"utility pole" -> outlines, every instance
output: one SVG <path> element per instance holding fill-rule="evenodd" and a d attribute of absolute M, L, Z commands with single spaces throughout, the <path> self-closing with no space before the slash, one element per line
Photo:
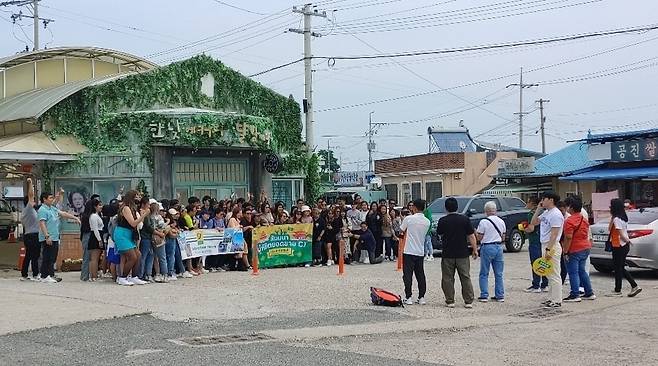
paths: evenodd
<path fill-rule="evenodd" d="M 312 62 L 311 41 L 312 37 L 321 37 L 319 33 L 311 32 L 311 16 L 317 16 L 326 18 L 327 16 L 325 11 L 320 12 L 313 7 L 311 3 L 306 3 L 301 10 L 294 6 L 292 11 L 303 15 L 304 28 L 302 30 L 298 29 L 289 29 L 289 31 L 294 33 L 303 34 L 304 38 L 304 58 L 305 80 L 305 96 L 303 102 L 303 110 L 305 114 L 305 125 L 307 149 L 310 154 L 314 149 L 313 118 L 312 83 Z"/>
<path fill-rule="evenodd" d="M 545 144 L 545 124 L 546 118 L 544 115 L 544 103 L 548 103 L 551 101 L 549 100 L 545 100 L 540 98 L 537 102 L 539 103 L 540 115 L 540 123 L 541 141 L 542 153 L 544 154 L 546 153 Z"/>
<path fill-rule="evenodd" d="M 523 148 L 523 118 L 524 114 L 526 114 L 523 110 L 523 89 L 526 88 L 536 87 L 540 84 L 523 84 L 523 68 L 521 68 L 520 75 L 520 82 L 517 84 L 511 84 L 507 85 L 507 88 L 512 87 L 519 87 L 519 110 L 518 114 L 519 118 L 519 148 Z"/>
<path fill-rule="evenodd" d="M 42 22 L 45 29 L 49 23 L 54 21 L 53 19 L 45 18 L 40 18 L 39 13 L 39 6 L 38 4 L 40 0 L 14 0 L 10 1 L 0 2 L 0 7 L 7 6 L 19 6 L 19 7 L 31 5 L 31 10 L 32 15 L 27 15 L 20 11 L 11 15 L 11 19 L 15 25 L 16 20 L 22 20 L 22 18 L 29 18 L 33 19 L 33 50 L 35 51 L 40 49 L 39 38 L 39 23 Z"/>
<path fill-rule="evenodd" d="M 379 126 L 386 125 L 386 123 L 382 123 L 372 122 L 372 116 L 375 112 L 373 110 L 369 115 L 369 128 L 367 134 L 369 141 L 367 145 L 368 153 L 368 166 L 369 172 L 374 172 L 373 160 L 372 155 L 376 148 L 376 144 L 373 140 L 373 137 L 376 131 Z"/>

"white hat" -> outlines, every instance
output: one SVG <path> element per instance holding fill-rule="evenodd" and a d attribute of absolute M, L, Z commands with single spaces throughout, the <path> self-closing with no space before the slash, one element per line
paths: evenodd
<path fill-rule="evenodd" d="M 176 215 L 180 213 L 176 210 L 177 209 L 172 208 L 171 207 L 168 211 L 169 214 L 172 215 Z"/>
<path fill-rule="evenodd" d="M 310 207 L 306 205 L 303 205 L 301 209 L 301 212 L 310 211 L 311 211 Z"/>

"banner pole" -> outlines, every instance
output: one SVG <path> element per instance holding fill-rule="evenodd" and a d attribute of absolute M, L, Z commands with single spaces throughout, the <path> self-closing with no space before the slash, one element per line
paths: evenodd
<path fill-rule="evenodd" d="M 253 245 L 252 254 L 253 254 L 252 259 L 252 276 L 258 276 L 259 274 L 259 260 L 258 255 L 259 257 L 258 250 L 258 243 L 255 239 L 254 241 L 255 234 L 253 238 L 252 236 L 252 247 Z"/>
<path fill-rule="evenodd" d="M 343 275 L 344 273 L 344 264 L 345 266 L 344 259 L 344 251 L 345 241 L 341 239 L 340 241 L 339 239 L 339 249 L 338 268 L 338 274 L 336 275 Z"/>
<path fill-rule="evenodd" d="M 398 248 L 397 268 L 396 271 L 398 272 L 402 271 L 403 265 L 403 256 L 404 248 L 406 241 L 405 236 L 402 236 L 399 241 Z"/>

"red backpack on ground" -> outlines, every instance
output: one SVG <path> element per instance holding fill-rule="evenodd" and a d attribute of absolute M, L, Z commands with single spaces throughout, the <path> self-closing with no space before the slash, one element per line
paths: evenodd
<path fill-rule="evenodd" d="M 372 287 L 370 288 L 371 294 L 371 299 L 374 305 L 386 306 L 393 307 L 398 307 L 403 306 L 403 302 L 401 296 L 395 294 L 389 291 L 377 288 Z"/>

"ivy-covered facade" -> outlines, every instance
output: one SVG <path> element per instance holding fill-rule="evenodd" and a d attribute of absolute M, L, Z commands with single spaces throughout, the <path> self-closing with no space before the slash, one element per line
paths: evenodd
<path fill-rule="evenodd" d="M 104 183 L 108 191 L 140 181 L 153 196 L 163 198 L 210 195 L 215 197 L 244 196 L 249 192 L 257 196 L 262 191 L 272 194 L 272 173 L 305 178 L 313 161 L 306 158 L 301 137 L 302 128 L 299 104 L 291 98 L 280 95 L 207 56 L 198 56 L 190 59 L 85 88 L 61 101 L 40 117 L 39 121 L 53 139 L 63 135 L 74 137 L 90 151 L 74 163 L 54 165 L 45 178 L 46 185 L 77 185 L 92 191 Z M 264 169 L 265 159 L 275 160 L 282 156 L 279 166 L 269 164 L 269 172 Z M 123 172 L 137 172 L 118 176 L 112 171 L 123 165 Z M 132 170 L 129 165 L 144 167 Z M 89 174 L 90 166 L 97 175 Z"/>

